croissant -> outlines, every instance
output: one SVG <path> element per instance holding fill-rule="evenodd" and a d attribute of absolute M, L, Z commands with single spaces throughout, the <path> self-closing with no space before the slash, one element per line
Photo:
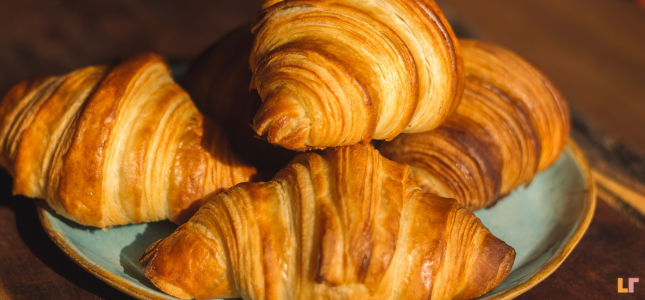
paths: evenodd
<path fill-rule="evenodd" d="M 255 90 L 250 91 L 248 87 L 252 74 L 249 68 L 248 60 L 254 39 L 248 25 L 233 31 L 203 52 L 191 65 L 181 83 L 182 87 L 189 93 L 200 111 L 217 122 L 228 135 L 232 150 L 246 161 L 261 169 L 271 171 L 270 179 L 278 170 L 286 165 L 297 153 L 284 148 L 275 146 L 255 137 L 255 133 L 251 127 L 254 115 L 263 102 Z"/>
<path fill-rule="evenodd" d="M 546 169 L 555 161 L 564 148 L 570 127 L 568 108 L 562 96 L 548 78 L 527 62 L 508 50 L 490 44 L 462 39 L 460 43 L 464 59 L 466 74 L 465 90 L 459 106 L 443 125 L 430 132 L 401 135 L 392 141 L 382 143 L 379 149 L 385 157 L 398 162 L 410 164 L 413 168 L 412 176 L 426 191 L 446 197 L 454 198 L 467 208 L 474 210 L 490 206 L 517 187 L 530 182 L 537 172 Z"/>
<path fill-rule="evenodd" d="M 440 10 L 432 0 L 376 0 L 372 1 L 352 0 L 267 0 L 251 28 L 256 37 L 250 57 L 250 66 L 253 73 L 251 87 L 256 88 L 263 101 L 253 120 L 254 131 L 269 142 L 289 149 L 300 150 L 366 143 L 372 139 L 392 139 L 402 132 L 421 132 L 430 130 L 440 125 L 457 106 L 463 90 L 464 76 L 461 54 L 455 36 Z"/>
<path fill-rule="evenodd" d="M 151 245 L 140 260 L 145 274 L 154 284 L 165 292 L 180 298 L 199 298 L 239 297 L 251 299 L 470 299 L 481 295 L 497 286 L 510 272 L 515 256 L 515 250 L 492 235 L 476 216 L 459 205 L 456 201 L 425 193 L 407 176 L 411 167 L 384 159 L 371 145 L 358 145 L 330 149 L 320 154 L 312 152 L 299 155 L 269 182 L 240 184 L 212 197 L 187 223 L 181 226 L 170 236 Z"/>
<path fill-rule="evenodd" d="M 12 88 L 0 103 L 0 163 L 14 178 L 13 193 L 46 200 L 56 212 L 81 224 L 102 227 L 167 219 L 180 224 L 187 221 L 202 203 L 205 195 L 217 192 L 249 179 L 255 174 L 255 169 L 243 162 L 230 151 L 226 138 L 218 127 L 199 113 L 187 94 L 173 81 L 168 67 L 161 56 L 147 52 L 126 60 L 112 68 L 105 66 L 93 66 L 77 70 L 65 75 L 45 77 L 23 81 Z"/>

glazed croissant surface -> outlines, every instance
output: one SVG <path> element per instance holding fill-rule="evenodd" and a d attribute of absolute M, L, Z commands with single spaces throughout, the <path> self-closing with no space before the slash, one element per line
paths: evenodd
<path fill-rule="evenodd" d="M 287 0 L 281 1 L 267 0 L 255 21 L 252 30 L 256 37 L 250 57 L 250 65 L 254 75 L 250 86 L 257 89 L 264 102 L 254 117 L 253 127 L 256 133 L 274 144 L 295 150 L 350 145 L 375 139 L 392 139 L 402 132 L 422 132 L 438 127 L 457 106 L 463 90 L 464 79 L 463 64 L 456 38 L 437 5 L 431 0 Z"/>
<path fill-rule="evenodd" d="M 201 299 L 223 297 L 241 297 L 245 299 L 469 299 L 480 296 L 498 285 L 510 272 L 515 256 L 515 250 L 492 235 L 476 216 L 459 205 L 455 200 L 443 198 L 423 192 L 408 176 L 411 167 L 386 160 L 370 144 L 330 149 L 323 153 L 309 152 L 298 156 L 269 182 L 239 184 L 213 197 L 185 224 L 168 237 L 153 244 L 147 249 L 140 262 L 145 267 L 143 271 L 158 288 L 176 297 Z"/>
<path fill-rule="evenodd" d="M 46 200 L 56 212 L 81 224 L 102 227 L 167 219 L 180 224 L 187 221 L 202 203 L 205 195 L 222 190 L 249 179 L 255 172 L 254 168 L 245 164 L 230 151 L 226 138 L 216 125 L 201 116 L 186 93 L 173 81 L 168 67 L 161 56 L 147 52 L 136 55 L 112 68 L 107 66 L 93 66 L 77 70 L 65 75 L 46 77 L 23 81 L 12 88 L 0 103 L 0 164 L 14 176 L 13 193 Z"/>
<path fill-rule="evenodd" d="M 508 50 L 489 44 L 467 40 L 460 40 L 466 72 L 466 82 L 461 104 L 442 126 L 430 132 L 401 135 L 392 141 L 382 143 L 379 149 L 389 159 L 413 166 L 412 177 L 427 191 L 446 197 L 455 198 L 463 205 L 472 210 L 490 206 L 513 189 L 532 180 L 537 171 L 544 170 L 555 161 L 563 149 L 569 132 L 569 112 L 565 101 L 549 79 L 527 62 Z"/>

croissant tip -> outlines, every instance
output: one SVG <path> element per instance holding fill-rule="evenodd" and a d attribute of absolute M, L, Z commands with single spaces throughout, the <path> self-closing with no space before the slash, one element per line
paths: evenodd
<path fill-rule="evenodd" d="M 500 274 L 500 278 L 499 283 L 501 283 L 510 273 L 514 264 L 515 256 L 516 258 L 516 253 L 515 249 L 510 246 L 507 245 L 510 249 L 507 254 L 503 261 L 502 265 L 505 266 Z"/>
<path fill-rule="evenodd" d="M 146 273 L 145 270 L 152 262 L 156 256 L 158 252 L 158 249 L 163 239 L 160 239 L 155 242 L 148 247 L 138 262 L 140 265 L 144 266 L 144 274 Z"/>
<path fill-rule="evenodd" d="M 309 135 L 310 127 L 310 123 L 307 119 L 295 114 L 287 114 L 289 115 L 263 117 L 264 115 L 259 116 L 254 122 L 253 129 L 260 138 L 267 141 L 272 144 L 284 147 L 290 150 L 299 151 L 306 151 L 308 148 L 306 141 Z"/>
<path fill-rule="evenodd" d="M 493 289 L 503 282 L 510 273 L 514 264 L 516 253 L 515 249 L 503 241 L 496 237 L 491 235 L 493 241 L 492 248 L 496 250 L 495 252 L 499 253 L 498 257 L 502 257 L 497 261 L 499 262 L 496 274 L 494 278 L 490 281 L 489 285 L 486 289 L 486 293 L 487 292 Z M 497 259 L 490 257 L 491 261 L 495 261 Z"/>

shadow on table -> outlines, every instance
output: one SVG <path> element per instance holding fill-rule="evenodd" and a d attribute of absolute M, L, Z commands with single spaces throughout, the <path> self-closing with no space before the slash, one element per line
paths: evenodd
<path fill-rule="evenodd" d="M 0 205 L 8 208 L 15 213 L 16 227 L 21 238 L 24 243 L 33 254 L 44 264 L 50 269 L 74 285 L 92 294 L 104 299 L 134 299 L 111 287 L 97 278 L 92 276 L 68 258 L 49 238 L 42 227 L 39 220 L 34 201 L 25 197 L 17 196 L 12 196 L 11 192 L 12 186 L 12 180 L 10 175 L 3 169 L 0 173 L 0 200 Z"/>

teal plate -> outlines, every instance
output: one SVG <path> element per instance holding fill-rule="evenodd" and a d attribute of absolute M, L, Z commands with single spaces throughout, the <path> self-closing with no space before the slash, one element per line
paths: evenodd
<path fill-rule="evenodd" d="M 478 299 L 510 299 L 519 295 L 543 280 L 559 266 L 573 249 L 590 224 L 595 206 L 594 189 L 588 167 L 581 153 L 573 143 L 569 142 L 568 146 L 554 165 L 544 172 L 538 174 L 529 186 L 516 189 L 507 198 L 490 208 L 475 213 L 493 234 L 515 248 L 517 254 L 512 272 L 496 289 Z M 169 222 L 162 222 L 115 227 L 105 230 L 81 226 L 58 215 L 41 202 L 38 209 L 41 223 L 52 240 L 73 260 L 90 273 L 114 287 L 132 296 L 142 299 L 177 299 L 165 294 L 153 286 L 141 271 L 142 267 L 137 262 L 147 247 L 155 241 L 171 234 L 177 226 Z"/>

